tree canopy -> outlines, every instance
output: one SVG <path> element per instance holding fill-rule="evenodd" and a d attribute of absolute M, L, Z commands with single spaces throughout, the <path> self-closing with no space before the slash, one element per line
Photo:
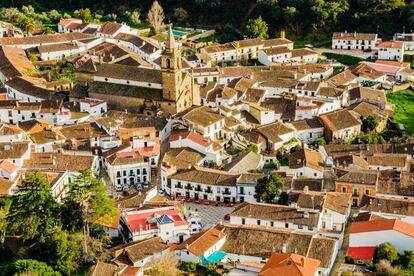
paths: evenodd
<path fill-rule="evenodd" d="M 281 194 L 285 184 L 283 179 L 278 174 L 274 173 L 259 179 L 257 186 L 256 184 L 256 189 L 257 199 L 260 203 L 262 201 L 269 203 L 274 202 L 275 198 Z"/>
<path fill-rule="evenodd" d="M 263 20 L 261 16 L 257 17 L 259 18 L 249 20 L 245 28 L 245 35 L 249 38 L 257 38 L 266 39 L 269 37 L 268 34 L 268 24 Z"/>

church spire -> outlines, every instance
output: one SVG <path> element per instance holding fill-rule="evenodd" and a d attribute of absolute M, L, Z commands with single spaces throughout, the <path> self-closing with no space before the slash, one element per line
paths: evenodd
<path fill-rule="evenodd" d="M 166 49 L 170 50 L 174 50 L 176 47 L 175 41 L 172 29 L 172 24 L 169 24 L 168 36 L 166 44 Z"/>

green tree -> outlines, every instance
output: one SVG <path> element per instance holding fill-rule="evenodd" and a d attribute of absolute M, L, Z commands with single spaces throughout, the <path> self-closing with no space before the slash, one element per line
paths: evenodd
<path fill-rule="evenodd" d="M 138 10 L 134 10 L 130 15 L 129 17 L 132 23 L 137 24 L 139 24 L 141 22 L 140 17 L 140 11 Z"/>
<path fill-rule="evenodd" d="M 273 173 L 268 176 L 259 179 L 255 189 L 256 191 L 257 196 L 257 200 L 260 202 L 265 202 L 269 203 L 273 202 L 275 198 L 281 194 L 285 184 L 283 179 L 277 174 Z"/>
<path fill-rule="evenodd" d="M 70 242 L 68 233 L 57 227 L 52 230 L 44 237 L 39 240 L 34 246 L 29 249 L 30 253 L 29 254 L 32 258 L 46 263 L 52 267 L 56 270 L 68 275 L 75 270 L 77 266 L 74 260 L 76 253 Z"/>
<path fill-rule="evenodd" d="M 18 188 L 16 195 L 13 196 L 13 201 L 10 208 L 9 221 L 11 228 L 15 234 L 21 234 L 24 240 L 29 240 L 39 238 L 52 229 L 60 224 L 59 210 L 59 206 L 53 197 L 50 191 L 50 185 L 45 176 L 38 174 L 27 174 L 21 185 Z"/>
<path fill-rule="evenodd" d="M 266 39 L 269 37 L 268 34 L 268 24 L 263 20 L 261 16 L 257 17 L 259 18 L 254 19 L 250 19 L 246 25 L 244 34 L 249 38 L 257 38 Z"/>
<path fill-rule="evenodd" d="M 366 132 L 368 131 L 372 131 L 376 129 L 379 123 L 377 117 L 372 115 L 370 115 L 366 117 L 361 116 L 362 126 L 362 131 Z"/>
<path fill-rule="evenodd" d="M 91 22 L 93 20 L 91 12 L 89 8 L 84 8 L 86 9 L 79 9 L 77 15 L 80 18 L 78 19 L 82 19 L 85 22 Z"/>
<path fill-rule="evenodd" d="M 182 23 L 186 21 L 188 17 L 188 13 L 187 12 L 184 8 L 180 7 L 174 9 L 174 17 L 178 22 Z"/>
<path fill-rule="evenodd" d="M 27 33 L 31 33 L 35 28 L 35 22 L 33 18 L 31 18 L 24 16 L 25 17 L 21 17 L 17 23 L 17 24 L 23 31 Z"/>
<path fill-rule="evenodd" d="M 389 261 L 385 259 L 382 259 L 375 265 L 376 275 L 383 276 L 397 276 L 402 275 L 401 272 L 398 267 L 393 267 Z"/>
<path fill-rule="evenodd" d="M 60 272 L 53 270 L 53 268 L 49 266 L 45 263 L 30 259 L 20 259 L 8 264 L 7 264 L 0 268 L 0 275 L 21 275 L 44 276 L 60 276 L 61 274 Z"/>
<path fill-rule="evenodd" d="M 79 176 L 75 180 L 73 184 L 69 186 L 68 196 L 64 199 L 63 214 L 64 214 L 63 219 L 65 227 L 71 230 L 82 229 L 83 237 L 83 248 L 86 255 L 88 255 L 88 241 L 90 233 L 90 224 L 95 222 L 98 219 L 105 215 L 115 214 L 116 210 L 114 201 L 109 198 L 104 185 L 100 180 L 95 177 L 91 171 L 81 171 Z"/>
<path fill-rule="evenodd" d="M 62 15 L 55 9 L 50 10 L 48 13 L 47 12 L 49 18 L 54 21 L 56 22 L 60 20 L 62 17 Z"/>
<path fill-rule="evenodd" d="M 401 265 L 406 269 L 404 270 L 410 271 L 414 271 L 414 251 L 412 250 L 411 250 L 404 251 L 404 255 L 402 257 L 401 255 L 400 261 Z"/>
<path fill-rule="evenodd" d="M 397 260 L 398 260 L 399 257 L 397 249 L 392 245 L 390 243 L 386 242 L 381 244 L 376 248 L 374 256 L 374 260 L 375 262 L 379 262 L 381 260 L 386 260 L 392 263 Z"/>
<path fill-rule="evenodd" d="M 7 228 L 9 223 L 8 220 L 9 213 L 12 202 L 12 200 L 11 199 L 6 197 L 7 198 L 0 198 L 0 246 L 5 243 L 4 242 Z"/>

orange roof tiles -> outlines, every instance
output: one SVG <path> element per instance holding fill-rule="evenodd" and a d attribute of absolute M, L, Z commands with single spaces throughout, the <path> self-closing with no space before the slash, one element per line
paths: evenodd
<path fill-rule="evenodd" d="M 384 41 L 386 42 L 382 42 L 378 44 L 378 48 L 389 48 L 402 49 L 404 46 L 403 42 L 399 41 Z"/>
<path fill-rule="evenodd" d="M 261 276 L 270 276 L 274 275 L 285 276 L 314 276 L 320 264 L 319 260 L 314 259 L 295 254 L 286 254 L 274 253 L 271 257 L 266 264 L 262 269 L 259 274 Z"/>
<path fill-rule="evenodd" d="M 7 160 L 4 160 L 0 161 L 0 168 L 4 170 L 8 173 L 10 174 L 14 172 L 17 168 L 16 166 Z"/>
<path fill-rule="evenodd" d="M 350 233 L 357 233 L 370 232 L 383 231 L 394 230 L 406 235 L 414 238 L 414 225 L 397 219 L 386 219 L 382 220 L 375 220 L 369 221 L 353 222 L 350 228 Z"/>

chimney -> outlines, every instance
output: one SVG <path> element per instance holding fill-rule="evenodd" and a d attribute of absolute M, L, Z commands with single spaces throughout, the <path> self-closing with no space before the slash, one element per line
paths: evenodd
<path fill-rule="evenodd" d="M 307 194 L 309 193 L 309 187 L 306 185 L 304 188 L 304 193 Z"/>
<path fill-rule="evenodd" d="M 281 31 L 280 33 L 280 37 L 281 39 L 285 39 L 285 31 Z"/>
<path fill-rule="evenodd" d="M 354 37 L 356 37 L 356 33 L 357 34 L 355 30 L 354 35 Z"/>
<path fill-rule="evenodd" d="M 301 260 L 301 266 L 304 267 L 305 267 L 305 257 L 302 257 Z"/>

